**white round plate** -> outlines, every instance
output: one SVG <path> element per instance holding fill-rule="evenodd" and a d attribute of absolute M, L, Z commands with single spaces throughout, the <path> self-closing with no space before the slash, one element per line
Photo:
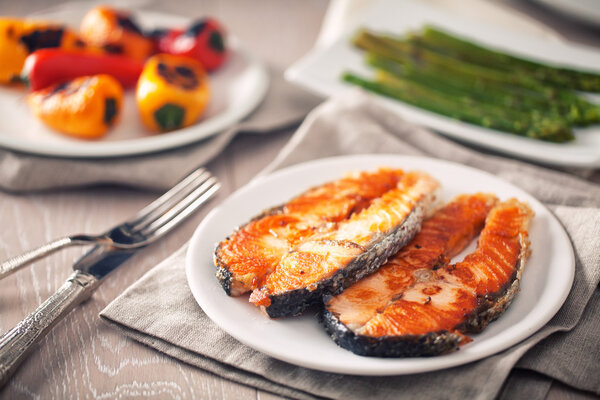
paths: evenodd
<path fill-rule="evenodd" d="M 118 124 L 99 140 L 85 140 L 70 137 L 54 131 L 47 127 L 31 113 L 25 101 L 27 91 L 22 88 L 0 87 L 0 146 L 13 150 L 40 155 L 62 157 L 112 157 L 144 154 L 169 149 L 188 144 L 213 135 L 226 129 L 252 112 L 264 97 L 268 86 L 268 74 L 264 65 L 235 39 L 230 37 L 228 43 L 231 50 L 230 57 L 222 68 L 209 75 L 212 95 L 209 106 L 201 120 L 191 126 L 167 133 L 155 134 L 143 126 L 139 118 L 133 90 L 128 90 L 125 95 L 122 117 Z M 90 3 L 69 3 L 49 11 L 35 14 L 35 18 L 44 19 L 66 23 L 76 28 L 90 7 Z M 136 19 L 145 30 L 156 27 L 169 27 L 184 26 L 190 22 L 188 18 L 147 11 L 133 12 Z"/>
<path fill-rule="evenodd" d="M 361 155 L 318 160 L 288 168 L 258 179 L 233 194 L 205 218 L 192 237 L 186 261 L 187 278 L 193 295 L 206 314 L 219 326 L 238 340 L 257 350 L 284 361 L 301 366 L 330 372 L 363 375 L 395 375 L 437 370 L 470 362 L 499 352 L 525 339 L 546 324 L 559 309 L 570 291 L 575 268 L 573 251 L 568 236 L 553 215 L 537 200 L 522 190 L 485 172 L 450 162 L 425 158 L 393 155 Z M 501 199 L 515 197 L 528 203 L 536 213 L 530 232 L 532 255 L 526 266 L 521 284 L 521 290 L 511 306 L 499 319 L 488 326 L 481 334 L 471 335 L 474 340 L 454 353 L 437 357 L 385 359 L 359 356 L 337 346 L 328 336 L 317 321 L 314 311 L 298 317 L 269 320 L 259 309 L 248 302 L 248 296 L 228 297 L 217 280 L 213 260 L 214 245 L 231 233 L 233 229 L 268 207 L 284 203 L 293 196 L 312 186 L 339 178 L 349 171 L 372 170 L 380 166 L 389 166 L 428 172 L 442 183 L 441 199 L 446 201 L 461 193 L 493 192 Z"/>

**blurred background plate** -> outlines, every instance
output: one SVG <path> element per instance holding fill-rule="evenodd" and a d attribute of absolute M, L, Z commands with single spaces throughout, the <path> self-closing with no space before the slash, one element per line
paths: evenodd
<path fill-rule="evenodd" d="M 372 75 L 372 71 L 364 62 L 362 52 L 352 47 L 351 38 L 358 27 L 362 26 L 397 34 L 418 29 L 427 24 L 433 24 L 481 43 L 489 45 L 504 51 L 553 64 L 563 65 L 600 72 L 600 51 L 590 47 L 524 34 L 522 30 L 511 30 L 472 18 L 464 18 L 424 3 L 410 0 L 399 2 L 392 0 L 381 0 L 375 2 L 349 24 L 339 38 L 327 46 L 318 46 L 286 71 L 286 78 L 321 96 L 331 96 L 342 93 L 352 87 L 341 80 L 343 71 L 351 71 L 366 76 Z M 573 167 L 600 167 L 600 125 L 575 129 L 575 142 L 556 144 L 533 140 L 465 123 L 390 99 L 375 96 L 384 106 L 396 112 L 405 119 L 433 129 L 454 139 L 524 159 L 551 165 Z M 591 99 L 600 100 L 595 94 Z"/>
<path fill-rule="evenodd" d="M 41 123 L 30 111 L 25 101 L 26 91 L 22 88 L 0 87 L 0 146 L 10 149 L 32 154 L 61 157 L 108 157 L 136 155 L 166 150 L 188 144 L 219 133 L 242 119 L 254 110 L 265 96 L 269 80 L 267 71 L 263 63 L 245 49 L 239 41 L 230 36 L 228 41 L 231 51 L 230 57 L 224 66 L 209 75 L 212 95 L 209 106 L 201 119 L 194 125 L 167 133 L 158 134 L 150 132 L 142 124 L 139 118 L 133 90 L 129 90 L 125 95 L 122 120 L 102 138 L 98 140 L 83 140 L 66 136 L 51 130 Z M 81 19 L 93 4 L 86 2 L 65 3 L 45 12 L 36 13 L 35 18 L 63 22 L 78 29 Z M 189 18 L 147 11 L 138 11 L 133 14 L 144 30 L 160 27 L 184 26 L 191 22 Z M 195 15 L 190 18 L 198 18 L 203 15 Z"/>

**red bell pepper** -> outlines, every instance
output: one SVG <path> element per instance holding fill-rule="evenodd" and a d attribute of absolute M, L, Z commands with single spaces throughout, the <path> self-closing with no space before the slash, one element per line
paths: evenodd
<path fill-rule="evenodd" d="M 227 58 L 228 52 L 225 41 L 225 31 L 221 24 L 213 18 L 205 18 L 192 23 L 186 30 L 178 29 L 174 29 L 163 32 L 158 36 L 157 45 L 159 52 L 190 57 L 197 60 L 209 71 L 215 70 L 223 64 Z"/>
<path fill-rule="evenodd" d="M 53 84 L 68 81 L 78 77 L 99 74 L 107 74 L 112 76 L 116 79 L 126 88 L 134 87 L 143 68 L 143 63 L 123 56 L 81 51 L 72 51 L 57 49 L 42 49 L 34 52 L 27 57 L 21 77 L 33 91 L 44 88 Z"/>

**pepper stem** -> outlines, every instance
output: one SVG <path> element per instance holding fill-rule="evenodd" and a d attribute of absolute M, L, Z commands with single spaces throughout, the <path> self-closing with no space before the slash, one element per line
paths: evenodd
<path fill-rule="evenodd" d="M 177 104 L 167 103 L 160 108 L 154 112 L 154 118 L 157 123 L 161 129 L 166 131 L 176 129 L 182 126 L 184 120 L 185 114 L 185 109 Z"/>

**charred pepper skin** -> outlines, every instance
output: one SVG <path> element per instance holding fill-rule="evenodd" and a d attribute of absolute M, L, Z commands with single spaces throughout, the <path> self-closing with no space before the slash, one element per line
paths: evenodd
<path fill-rule="evenodd" d="M 174 29 L 166 31 L 157 31 L 152 34 L 157 39 L 157 47 L 160 52 L 170 54 L 190 57 L 195 59 L 201 63 L 207 71 L 214 71 L 223 65 L 228 58 L 229 52 L 226 43 L 226 33 L 224 28 L 216 19 L 208 17 L 194 22 L 186 29 Z"/>
<path fill-rule="evenodd" d="M 198 61 L 186 57 L 163 54 L 159 54 L 149 58 L 139 79 L 136 91 L 136 100 L 142 121 L 151 131 L 163 132 L 181 128 L 191 125 L 197 121 L 206 109 L 210 98 L 210 88 L 208 78 L 204 69 Z"/>
<path fill-rule="evenodd" d="M 91 139 L 102 137 L 120 118 L 123 100 L 123 89 L 116 79 L 108 75 L 96 75 L 77 78 L 71 81 L 60 83 L 32 93 L 27 97 L 27 101 L 32 111 L 40 120 L 53 129 L 78 138 Z"/>
<path fill-rule="evenodd" d="M 91 9 L 83 18 L 80 29 L 82 38 L 89 46 L 101 48 L 109 53 L 128 57 L 143 62 L 154 53 L 154 42 L 149 38 L 145 36 L 130 13 L 104 6 L 98 6 Z"/>
<path fill-rule="evenodd" d="M 5 84 L 9 83 L 20 82 L 20 75 L 26 59 L 28 55 L 39 49 L 50 48 L 77 49 L 81 49 L 85 47 L 84 42 L 73 32 L 61 25 L 39 21 L 23 19 L 5 18 L 0 18 L 0 83 Z"/>

